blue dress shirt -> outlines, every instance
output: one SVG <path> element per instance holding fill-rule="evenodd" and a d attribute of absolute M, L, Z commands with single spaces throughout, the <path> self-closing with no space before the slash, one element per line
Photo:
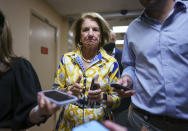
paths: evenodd
<path fill-rule="evenodd" d="M 125 68 L 122 75 L 128 75 L 132 78 L 133 82 L 133 87 L 136 91 L 136 94 L 131 97 L 133 105 L 139 108 L 147 111 L 153 114 L 165 115 L 169 116 L 188 120 L 188 7 L 188 1 L 184 1 L 176 0 L 175 4 L 173 9 L 163 23 L 161 23 L 155 19 L 149 18 L 144 10 L 142 15 L 133 21 L 129 26 L 125 39 L 124 48 L 122 58 L 122 63 Z"/>

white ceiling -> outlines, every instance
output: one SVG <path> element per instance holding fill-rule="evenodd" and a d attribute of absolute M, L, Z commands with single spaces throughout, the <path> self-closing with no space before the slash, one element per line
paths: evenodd
<path fill-rule="evenodd" d="M 44 0 L 46 1 L 54 8 L 55 8 L 57 12 L 61 14 L 63 17 L 67 17 L 71 20 L 73 20 L 78 17 L 81 13 L 88 12 L 97 12 L 101 14 L 109 23 L 112 26 L 122 26 L 127 25 L 135 18 L 139 15 L 140 15 L 143 8 L 139 2 L 139 0 Z M 123 40 L 124 36 L 124 33 L 117 33 L 116 35 L 116 39 L 119 40 Z M 125 14 L 123 14 L 120 12 L 124 10 L 125 10 L 129 11 Z M 69 42 L 70 46 L 72 42 Z"/>
<path fill-rule="evenodd" d="M 142 9 L 143 9 L 139 2 L 139 0 L 44 0 L 46 1 L 54 8 L 55 8 L 57 12 L 58 12 L 63 16 L 69 17 L 70 18 L 74 18 L 81 14 L 81 13 L 88 12 L 97 12 L 99 13 L 108 20 L 111 24 L 116 25 L 122 25 L 122 23 L 125 24 L 123 21 L 131 17 L 135 17 L 139 15 Z M 127 10 L 129 12 L 125 15 L 124 15 L 121 13 L 119 13 L 123 10 Z"/>

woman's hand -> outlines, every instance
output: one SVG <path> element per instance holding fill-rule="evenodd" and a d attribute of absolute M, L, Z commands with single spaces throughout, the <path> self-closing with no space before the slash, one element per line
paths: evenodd
<path fill-rule="evenodd" d="M 67 93 L 75 96 L 79 97 L 80 94 L 81 96 L 82 90 L 82 89 L 80 85 L 81 77 L 80 75 L 79 77 L 76 82 L 76 83 L 68 87 L 67 86 L 68 90 Z"/>
<path fill-rule="evenodd" d="M 101 102 L 102 100 L 102 89 L 101 91 L 99 83 L 94 83 L 88 92 L 88 99 L 89 97 L 88 101 L 90 102 L 94 102 L 98 101 Z M 92 88 L 94 87 L 94 85 L 96 89 L 95 90 L 91 89 Z"/>
<path fill-rule="evenodd" d="M 33 123 L 37 123 L 41 122 L 42 115 L 43 116 L 49 116 L 55 113 L 59 108 L 56 104 L 49 101 L 47 97 L 45 97 L 43 93 L 38 93 L 37 99 L 38 103 L 38 105 L 31 110 L 29 116 L 31 122 Z"/>
<path fill-rule="evenodd" d="M 41 93 L 38 93 L 38 98 L 37 96 L 38 100 L 38 112 L 39 116 L 44 116 L 42 115 L 48 116 L 53 114 L 60 108 L 54 103 L 50 102 L 48 98 L 43 95 L 45 94 Z"/>

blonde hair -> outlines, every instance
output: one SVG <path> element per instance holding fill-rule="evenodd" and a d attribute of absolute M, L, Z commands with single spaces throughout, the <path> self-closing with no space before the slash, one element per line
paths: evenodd
<path fill-rule="evenodd" d="M 74 38 L 75 46 L 78 47 L 78 44 L 82 44 L 80 43 L 81 35 L 81 28 L 83 21 L 87 18 L 89 18 L 97 22 L 100 28 L 101 36 L 101 40 L 99 44 L 100 48 L 101 47 L 106 43 L 109 41 L 110 35 L 110 29 L 109 25 L 105 19 L 99 14 L 95 12 L 87 12 L 89 13 L 84 13 L 74 22 L 72 27 Z"/>

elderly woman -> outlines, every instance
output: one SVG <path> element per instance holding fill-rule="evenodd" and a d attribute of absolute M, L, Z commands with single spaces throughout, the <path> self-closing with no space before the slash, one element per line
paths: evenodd
<path fill-rule="evenodd" d="M 75 44 L 77 48 L 75 51 L 67 53 L 62 56 L 60 64 L 58 68 L 57 75 L 55 82 L 60 85 L 59 90 L 63 91 L 76 96 L 80 99 L 77 103 L 66 105 L 64 109 L 64 114 L 63 118 L 58 121 L 57 130 L 70 130 L 74 127 L 81 124 L 88 122 L 92 120 L 97 120 L 101 122 L 106 119 L 110 119 L 110 109 L 119 106 L 119 97 L 111 90 L 110 83 L 113 81 L 117 81 L 119 77 L 119 67 L 117 61 L 112 57 L 107 54 L 102 48 L 105 43 L 109 40 L 110 30 L 108 25 L 106 21 L 97 13 L 84 13 L 73 25 L 73 31 L 75 39 Z"/>
<path fill-rule="evenodd" d="M 36 124 L 39 124 L 47 120 L 48 116 L 52 114 L 58 110 L 58 108 L 56 104 L 50 102 L 42 93 L 38 93 L 38 100 L 37 97 L 37 92 L 41 90 L 40 82 L 39 81 L 37 75 L 29 61 L 26 60 L 26 59 L 15 56 L 12 49 L 12 36 L 5 17 L 0 10 L 0 90 L 1 88 L 0 95 L 0 131 L 19 130 L 23 130 L 32 126 Z"/>

